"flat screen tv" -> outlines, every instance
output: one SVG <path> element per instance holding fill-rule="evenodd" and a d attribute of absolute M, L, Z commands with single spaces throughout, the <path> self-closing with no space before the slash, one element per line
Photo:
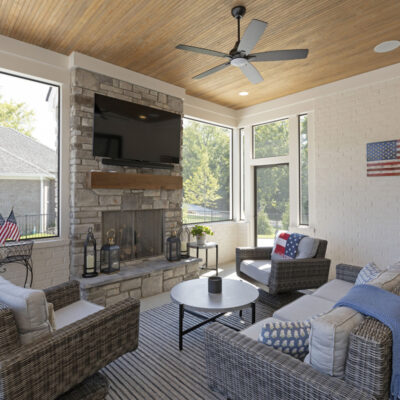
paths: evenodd
<path fill-rule="evenodd" d="M 126 165 L 151 163 L 156 164 L 175 164 L 180 162 L 180 147 L 181 115 L 173 113 L 101 95 L 95 93 L 94 118 L 93 149 L 94 156 L 100 156 L 109 164 Z"/>

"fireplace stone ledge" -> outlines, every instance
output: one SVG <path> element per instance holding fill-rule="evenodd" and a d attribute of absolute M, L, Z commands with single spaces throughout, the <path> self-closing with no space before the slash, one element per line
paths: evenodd
<path fill-rule="evenodd" d="M 108 275 L 103 273 L 94 278 L 76 278 L 80 283 L 81 297 L 91 302 L 104 306 L 109 306 L 129 297 L 140 298 L 147 297 L 171 290 L 173 286 L 185 280 L 195 279 L 199 277 L 199 263 L 203 260 L 191 257 L 180 261 L 170 262 L 164 259 L 155 259 L 128 266 L 122 266 L 120 272 Z"/>

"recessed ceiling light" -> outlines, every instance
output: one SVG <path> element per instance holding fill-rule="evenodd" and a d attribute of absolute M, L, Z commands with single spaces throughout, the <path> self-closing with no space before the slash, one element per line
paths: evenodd
<path fill-rule="evenodd" d="M 238 93 L 240 94 L 238 95 L 243 96 L 247 96 L 249 93 L 245 91 L 242 91 Z"/>
<path fill-rule="evenodd" d="M 377 53 L 382 53 L 389 52 L 394 50 L 400 46 L 400 41 L 396 40 L 389 40 L 391 41 L 386 41 L 381 43 L 376 46 L 375 45 L 374 51 Z"/>
<path fill-rule="evenodd" d="M 147 116 L 143 115 L 139 115 L 139 118 L 143 120 L 146 120 L 147 118 Z"/>

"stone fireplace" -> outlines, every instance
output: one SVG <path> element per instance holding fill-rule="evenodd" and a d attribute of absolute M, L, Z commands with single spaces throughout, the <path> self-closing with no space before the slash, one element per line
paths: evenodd
<path fill-rule="evenodd" d="M 150 176 L 160 175 L 181 176 L 181 167 L 177 164 L 171 169 L 135 168 L 107 165 L 102 164 L 101 159 L 92 155 L 93 118 L 95 93 L 117 98 L 180 114 L 183 112 L 183 103 L 181 99 L 123 81 L 79 68 L 72 70 L 70 170 L 70 199 L 71 205 L 70 222 L 71 256 L 70 273 L 72 277 L 81 277 L 83 262 L 83 247 L 88 229 L 92 227 L 97 243 L 97 250 L 107 241 L 107 231 L 114 230 L 117 243 L 119 242 L 124 263 L 122 267 L 138 260 L 154 257 L 163 253 L 163 245 L 165 238 L 178 229 L 182 219 L 181 207 L 182 203 L 182 189 L 115 189 L 108 188 L 92 189 L 89 178 L 92 171 L 115 172 L 125 174 L 146 174 Z"/>
<path fill-rule="evenodd" d="M 163 234 L 164 230 L 163 225 L 164 214 L 163 210 L 138 210 L 136 211 L 106 211 L 102 213 L 102 242 L 107 243 L 110 238 L 116 244 L 120 247 L 120 258 L 121 262 L 125 262 L 143 258 L 159 256 L 163 254 Z"/>

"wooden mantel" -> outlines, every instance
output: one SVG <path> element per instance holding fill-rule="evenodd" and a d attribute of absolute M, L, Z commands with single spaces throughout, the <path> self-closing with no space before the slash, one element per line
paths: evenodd
<path fill-rule="evenodd" d="M 113 172 L 91 171 L 89 174 L 89 187 L 93 189 L 122 189 L 153 190 L 159 189 L 170 190 L 175 190 L 182 189 L 182 176 L 157 175 L 145 174 L 123 173 Z"/>

